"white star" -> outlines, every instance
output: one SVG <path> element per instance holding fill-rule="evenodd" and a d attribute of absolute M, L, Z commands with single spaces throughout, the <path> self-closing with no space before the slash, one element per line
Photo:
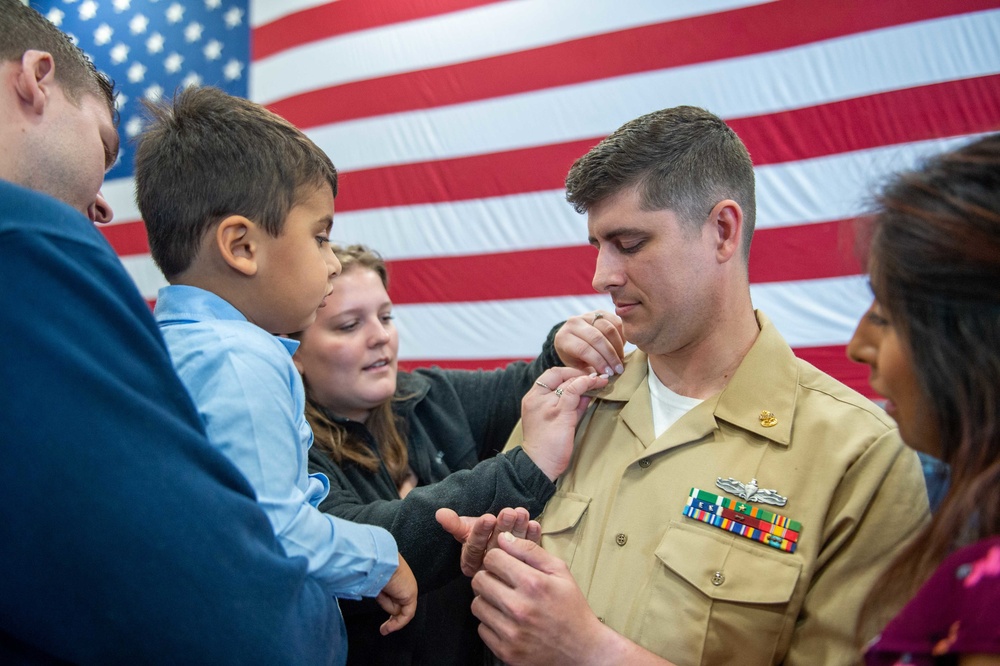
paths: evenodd
<path fill-rule="evenodd" d="M 129 22 L 130 32 L 135 35 L 144 33 L 146 31 L 149 24 L 149 19 L 141 14 L 136 14 Z"/>
<path fill-rule="evenodd" d="M 131 83 L 136 83 L 141 82 L 144 78 L 147 68 L 139 62 L 135 62 L 127 69 L 126 76 Z"/>
<path fill-rule="evenodd" d="M 241 24 L 243 15 L 243 10 L 237 7 L 232 7 L 223 14 L 223 19 L 226 25 L 226 27 L 231 29 Z"/>
<path fill-rule="evenodd" d="M 173 52 L 164 61 L 164 66 L 167 72 L 173 74 L 178 72 L 181 68 L 184 59 L 179 53 Z"/>
<path fill-rule="evenodd" d="M 113 5 L 116 12 L 119 13 L 126 11 L 130 8 L 130 0 L 113 0 Z"/>
<path fill-rule="evenodd" d="M 211 10 L 217 9 L 221 4 L 221 0 L 205 0 L 206 9 Z"/>
<path fill-rule="evenodd" d="M 223 68 L 224 75 L 227 80 L 232 81 L 240 78 L 244 66 L 238 59 L 230 59 Z"/>
<path fill-rule="evenodd" d="M 92 0 L 86 0 L 79 6 L 79 18 L 84 21 L 89 20 L 95 17 L 98 8 L 97 3 Z"/>
<path fill-rule="evenodd" d="M 149 53 L 153 54 L 162 52 L 165 40 L 163 36 L 157 32 L 153 32 L 146 41 L 146 46 Z"/>
<path fill-rule="evenodd" d="M 156 103 L 162 98 L 164 90 L 159 84 L 154 84 L 146 89 L 144 92 L 144 98 L 152 103 Z"/>
<path fill-rule="evenodd" d="M 186 88 L 193 86 L 200 86 L 202 82 L 202 77 L 195 72 L 191 72 L 182 80 L 181 85 Z"/>
<path fill-rule="evenodd" d="M 120 111 L 127 103 L 129 100 L 128 96 L 123 93 L 119 92 L 115 98 L 115 108 Z"/>
<path fill-rule="evenodd" d="M 57 26 L 61 26 L 63 18 L 65 17 L 65 13 L 57 8 L 51 8 L 47 14 L 46 17 L 50 22 Z"/>
<path fill-rule="evenodd" d="M 203 49 L 206 60 L 213 61 L 221 57 L 221 53 L 223 48 L 223 44 L 217 40 L 213 39 L 207 43 Z"/>
<path fill-rule="evenodd" d="M 108 24 L 102 22 L 94 32 L 94 41 L 96 45 L 103 46 L 110 42 L 113 35 L 114 31 Z"/>
<path fill-rule="evenodd" d="M 180 4 L 175 2 L 169 6 L 165 13 L 167 20 L 171 25 L 179 22 L 183 19 L 185 8 Z"/>
<path fill-rule="evenodd" d="M 110 58 L 114 64 L 121 64 L 127 60 L 130 49 L 125 43 L 117 43 L 110 51 Z"/>
<path fill-rule="evenodd" d="M 190 43 L 197 41 L 201 39 L 204 28 L 205 27 L 195 21 L 187 25 L 184 31 L 186 41 Z"/>
<path fill-rule="evenodd" d="M 125 130 L 126 134 L 129 138 L 133 138 L 141 132 L 143 128 L 143 122 L 141 118 L 142 117 L 134 116 L 129 119 L 125 125 Z"/>

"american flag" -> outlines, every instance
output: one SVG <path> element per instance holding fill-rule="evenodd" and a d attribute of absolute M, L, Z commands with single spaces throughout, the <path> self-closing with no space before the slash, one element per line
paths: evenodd
<path fill-rule="evenodd" d="M 800 356 L 867 394 L 866 370 L 847 361 L 843 349 L 871 296 L 854 251 L 851 222 L 866 209 L 871 191 L 886 175 L 1000 126 L 1000 2 L 981 0 L 785 0 L 779 3 L 756 0 L 251 0 L 249 7 L 229 0 L 64 0 L 33 3 L 44 13 L 60 11 L 62 26 L 124 86 L 123 127 L 131 135 L 135 100 L 194 81 L 217 84 L 268 106 L 307 132 L 331 157 L 343 175 L 332 238 L 369 244 L 389 259 L 403 366 L 490 367 L 536 354 L 550 326 L 569 315 L 611 304 L 590 286 L 596 252 L 587 243 L 586 220 L 564 202 L 563 179 L 573 161 L 622 123 L 652 110 L 682 104 L 702 106 L 725 118 L 748 145 L 758 173 L 758 217 L 750 269 L 754 305 L 764 310 Z M 116 223 L 103 229 L 148 300 L 164 281 L 151 261 L 133 198 L 130 149 L 127 145 L 104 190 L 116 212 Z M 138 87 L 132 87 L 129 72 L 138 62 L 145 70 Z M 161 34 L 162 50 L 152 54 L 148 39 Z"/>

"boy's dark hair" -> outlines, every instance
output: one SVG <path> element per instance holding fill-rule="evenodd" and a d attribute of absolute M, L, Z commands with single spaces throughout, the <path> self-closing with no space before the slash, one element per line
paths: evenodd
<path fill-rule="evenodd" d="M 0 0 L 0 62 L 19 61 L 27 50 L 43 51 L 52 55 L 55 66 L 55 78 L 69 99 L 78 105 L 83 94 L 90 94 L 105 101 L 114 118 L 114 84 L 107 76 L 97 70 L 91 60 L 71 41 L 69 37 L 39 13 L 15 0 Z"/>
<path fill-rule="evenodd" d="M 135 161 L 137 201 L 146 226 L 152 257 L 168 280 L 188 269 L 197 254 L 205 234 L 226 216 L 243 215 L 275 237 L 281 235 L 287 214 L 309 188 L 329 185 L 337 195 L 337 171 L 327 155 L 291 123 L 255 103 L 210 87 L 191 87 L 178 92 L 171 103 L 148 105 L 153 120 L 138 139 Z"/>
<path fill-rule="evenodd" d="M 641 194 L 643 208 L 650 211 L 668 209 L 678 213 L 683 220 L 699 227 L 715 204 L 724 199 L 736 200 L 744 212 L 744 221 L 741 247 L 744 261 L 748 260 L 751 240 L 755 224 L 755 181 L 752 163 L 746 147 L 735 133 L 718 117 L 703 109 L 690 106 L 680 106 L 650 113 L 626 123 L 574 163 L 566 179 L 567 199 L 580 214 L 625 188 L 638 187 Z"/>

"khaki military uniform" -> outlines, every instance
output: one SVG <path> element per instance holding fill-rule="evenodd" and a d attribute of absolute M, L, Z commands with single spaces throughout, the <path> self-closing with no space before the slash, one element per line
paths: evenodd
<path fill-rule="evenodd" d="M 917 456 L 903 445 L 891 419 L 871 402 L 797 357 L 763 314 L 757 313 L 761 333 L 725 389 L 688 412 L 657 439 L 653 434 L 646 355 L 638 350 L 628 357 L 625 372 L 600 392 L 579 425 L 573 459 L 541 517 L 543 547 L 566 562 L 594 612 L 611 627 L 633 641 L 679 665 L 766 664 L 850 664 L 858 659 L 853 635 L 860 606 L 898 549 L 929 518 L 926 493 Z M 715 484 L 718 477 L 756 483 L 787 498 L 784 507 L 752 504 L 802 523 L 795 552 L 786 552 L 685 516 L 683 512 L 692 487 L 738 499 Z M 519 426 L 509 445 L 521 442 Z M 901 606 L 903 599 L 884 602 Z"/>

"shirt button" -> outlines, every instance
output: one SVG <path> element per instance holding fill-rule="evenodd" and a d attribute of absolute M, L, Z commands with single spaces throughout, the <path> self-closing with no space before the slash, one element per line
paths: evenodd
<path fill-rule="evenodd" d="M 722 571 L 716 571 L 713 576 L 711 581 L 713 585 L 717 586 L 721 586 L 725 581 L 725 576 Z"/>
<path fill-rule="evenodd" d="M 605 623 L 605 621 L 603 617 L 598 617 L 599 622 L 601 623 Z"/>
<path fill-rule="evenodd" d="M 640 468 L 648 468 L 651 464 L 651 460 L 648 458 L 644 458 L 640 460 L 639 460 L 638 464 Z"/>
<path fill-rule="evenodd" d="M 628 538 L 626 534 L 622 533 L 618 533 L 615 538 L 618 546 L 622 546 L 626 545 Z"/>

